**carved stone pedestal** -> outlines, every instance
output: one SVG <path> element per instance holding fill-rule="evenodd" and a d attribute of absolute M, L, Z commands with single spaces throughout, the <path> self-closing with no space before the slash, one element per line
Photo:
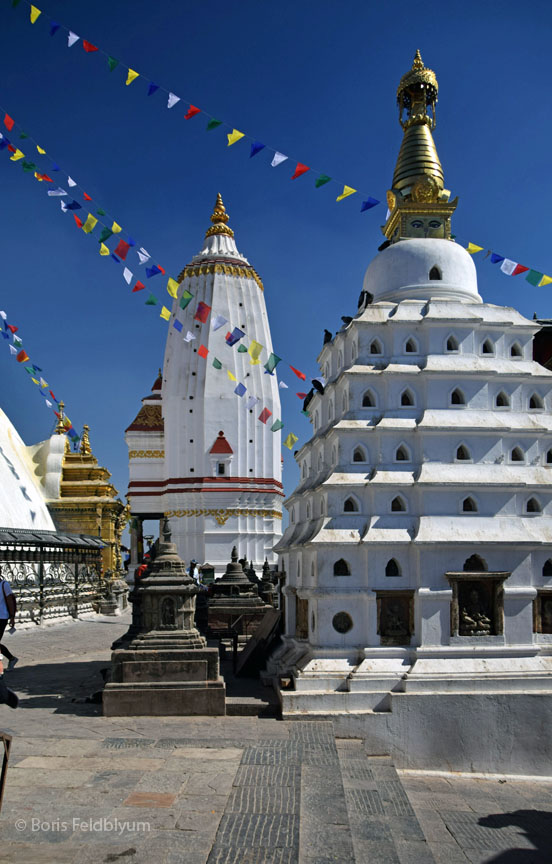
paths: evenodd
<path fill-rule="evenodd" d="M 178 556 L 175 545 L 170 542 L 170 535 L 166 519 L 163 542 L 149 575 L 136 584 L 133 601 L 140 608 L 136 618 L 134 638 L 123 648 L 113 651 L 111 677 L 103 692 L 103 712 L 105 716 L 225 715 L 225 684 L 219 673 L 218 649 L 209 647 L 194 625 L 195 597 L 199 589 L 186 571 L 184 563 Z"/>

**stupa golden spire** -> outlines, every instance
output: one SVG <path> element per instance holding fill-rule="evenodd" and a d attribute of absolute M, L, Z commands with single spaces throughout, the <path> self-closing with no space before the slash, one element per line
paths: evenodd
<path fill-rule="evenodd" d="M 233 237 L 234 233 L 232 229 L 228 227 L 229 216 L 226 212 L 220 192 L 218 193 L 214 208 L 213 214 L 211 215 L 210 220 L 213 224 L 207 231 L 205 235 L 206 238 L 215 235 L 225 235 Z"/>
<path fill-rule="evenodd" d="M 450 218 L 456 207 L 457 199 L 449 203 L 450 192 L 444 188 L 444 176 L 431 131 L 436 127 L 436 107 L 438 92 L 438 83 L 434 71 L 425 67 L 419 50 L 417 50 L 410 70 L 401 78 L 397 91 L 397 101 L 399 109 L 399 123 L 405 132 L 393 176 L 392 187 L 387 194 L 387 201 L 390 214 L 382 229 L 389 242 L 393 242 L 410 237 L 433 237 L 450 239 Z"/>

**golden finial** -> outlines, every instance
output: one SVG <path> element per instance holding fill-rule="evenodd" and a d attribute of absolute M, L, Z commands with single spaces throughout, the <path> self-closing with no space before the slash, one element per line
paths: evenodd
<path fill-rule="evenodd" d="M 424 66 L 420 51 L 417 48 L 413 62 L 412 69 L 415 70 L 420 70 L 424 68 Z"/>
<path fill-rule="evenodd" d="M 55 429 L 55 433 L 59 435 L 65 434 L 66 430 L 63 422 L 64 420 L 64 408 L 65 406 L 63 401 L 60 401 L 59 406 L 59 410 L 58 415 L 59 413 L 58 421 Z"/>
<path fill-rule="evenodd" d="M 87 456 L 92 455 L 92 451 L 90 446 L 89 435 L 89 426 L 85 424 L 83 427 L 83 432 L 81 438 L 80 446 L 79 450 L 81 455 Z"/>
<path fill-rule="evenodd" d="M 233 230 L 229 228 L 227 224 L 229 217 L 225 209 L 222 198 L 220 193 L 218 193 L 213 212 L 210 219 L 213 224 L 207 231 L 205 237 L 216 235 L 226 235 L 231 237 L 235 236 Z"/>

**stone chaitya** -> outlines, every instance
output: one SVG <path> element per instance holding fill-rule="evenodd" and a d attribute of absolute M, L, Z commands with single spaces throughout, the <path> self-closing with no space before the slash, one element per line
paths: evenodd
<path fill-rule="evenodd" d="M 194 624 L 195 598 L 200 589 L 186 571 L 185 563 L 179 557 L 176 546 L 171 540 L 169 522 L 165 518 L 163 528 L 163 540 L 160 544 L 158 553 L 146 576 L 136 582 L 132 604 L 139 607 L 139 614 L 133 617 L 132 640 L 112 653 L 111 677 L 103 692 L 103 708 L 105 716 L 140 715 L 225 715 L 225 685 L 219 674 L 219 649 L 207 647 L 206 639 L 199 633 Z"/>
<path fill-rule="evenodd" d="M 552 712 L 552 372 L 533 360 L 532 341 L 540 326 L 513 309 L 482 302 L 472 256 L 452 238 L 451 220 L 458 201 L 447 191 L 433 136 L 438 87 L 435 74 L 425 67 L 418 51 L 412 67 L 401 79 L 397 95 L 403 139 L 387 201 L 389 209 L 382 246 L 368 267 L 356 312 L 335 335 L 326 334 L 318 360 L 327 387 L 307 400 L 313 436 L 296 454 L 301 480 L 286 502 L 290 523 L 279 545 L 280 569 L 287 574 L 285 593 L 286 622 L 283 642 L 270 661 L 269 670 L 295 684 L 280 691 L 284 717 L 331 713 L 367 718 L 378 712 L 378 736 L 406 764 L 423 764 L 430 750 L 447 766 L 473 764 L 461 748 L 477 750 L 483 722 L 492 730 L 507 725 L 511 760 L 529 758 L 530 742 L 519 746 L 534 712 Z M 505 743 L 484 735 L 490 761 Z M 538 705 L 527 696 L 538 693 Z"/>

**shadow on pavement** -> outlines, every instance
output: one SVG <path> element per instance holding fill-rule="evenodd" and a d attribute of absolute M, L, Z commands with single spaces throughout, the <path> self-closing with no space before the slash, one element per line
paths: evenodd
<path fill-rule="evenodd" d="M 549 864 L 552 859 L 552 812 L 528 809 L 513 811 L 509 813 L 493 814 L 479 820 L 480 825 L 487 828 L 504 829 L 508 828 L 519 829 L 510 833 L 513 847 L 516 845 L 516 834 L 533 845 L 534 849 L 522 848 L 512 848 L 487 858 L 485 864 L 542 864 Z"/>
<path fill-rule="evenodd" d="M 59 714 L 90 715 L 101 713 L 101 704 L 86 702 L 87 697 L 91 697 L 93 693 L 103 689 L 104 683 L 102 672 L 110 665 L 105 659 L 85 662 L 46 662 L 39 665 L 19 666 L 9 673 L 5 674 L 4 682 L 17 693 L 20 699 L 19 709 L 48 708 Z"/>

